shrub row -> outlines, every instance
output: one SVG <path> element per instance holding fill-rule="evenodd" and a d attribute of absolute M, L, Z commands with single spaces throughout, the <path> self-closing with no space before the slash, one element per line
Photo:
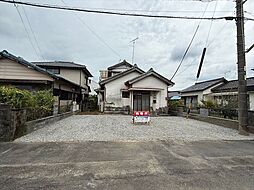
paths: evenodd
<path fill-rule="evenodd" d="M 30 108 L 46 110 L 52 110 L 54 101 L 52 90 L 44 90 L 33 92 L 27 90 L 23 90 L 16 88 L 12 86 L 0 86 L 0 101 L 1 103 L 5 103 L 10 105 L 14 108 Z"/>

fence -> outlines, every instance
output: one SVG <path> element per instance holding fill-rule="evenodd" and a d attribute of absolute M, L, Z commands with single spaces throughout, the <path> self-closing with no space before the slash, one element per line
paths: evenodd
<path fill-rule="evenodd" d="M 209 116 L 224 118 L 235 120 L 238 120 L 238 110 L 236 109 L 209 109 Z"/>

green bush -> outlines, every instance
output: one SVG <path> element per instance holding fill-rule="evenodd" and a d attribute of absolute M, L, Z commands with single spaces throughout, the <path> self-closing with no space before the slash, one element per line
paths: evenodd
<path fill-rule="evenodd" d="M 0 86 L 0 101 L 1 103 L 5 103 L 10 105 L 14 108 L 39 108 L 47 110 L 51 110 L 53 106 L 54 100 L 54 98 L 51 90 L 45 90 L 34 92 L 29 91 L 27 90 L 23 90 L 10 86 Z"/>
<path fill-rule="evenodd" d="M 177 108 L 181 106 L 183 106 L 183 102 L 180 100 L 171 100 L 169 101 L 168 102 L 168 106 L 169 110 L 172 110 L 177 111 Z"/>
<path fill-rule="evenodd" d="M 35 103 L 35 107 L 43 108 L 43 109 L 47 110 L 51 110 L 53 106 L 54 102 L 54 98 L 52 94 L 52 91 L 50 90 L 44 90 L 42 91 L 38 91 L 34 93 L 33 94 L 34 99 Z"/>
<path fill-rule="evenodd" d="M 218 107 L 216 103 L 211 100 L 206 100 L 208 101 L 202 100 L 201 103 L 202 101 L 202 105 L 200 105 L 201 108 L 214 109 L 217 107 Z"/>

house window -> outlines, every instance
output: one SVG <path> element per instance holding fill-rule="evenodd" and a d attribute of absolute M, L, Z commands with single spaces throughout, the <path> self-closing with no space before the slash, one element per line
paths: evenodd
<path fill-rule="evenodd" d="M 46 70 L 54 74 L 60 74 L 60 69 L 56 68 L 50 68 L 46 69 Z"/>
<path fill-rule="evenodd" d="M 130 94 L 128 91 L 122 91 L 122 98 L 129 98 Z"/>

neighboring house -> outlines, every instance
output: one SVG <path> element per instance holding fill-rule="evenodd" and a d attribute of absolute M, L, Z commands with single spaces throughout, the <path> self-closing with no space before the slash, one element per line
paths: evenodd
<path fill-rule="evenodd" d="M 168 91 L 168 100 L 180 100 L 181 98 L 181 96 L 180 91 Z"/>
<path fill-rule="evenodd" d="M 86 66 L 78 64 L 71 62 L 57 61 L 53 61 L 55 62 L 33 62 L 33 64 L 35 64 L 40 67 L 47 70 L 48 71 L 55 74 L 55 75 L 60 76 L 74 83 L 80 87 L 80 93 L 77 99 L 78 102 L 82 101 L 86 97 L 88 97 L 90 91 L 89 82 L 89 77 L 92 77 L 91 73 L 90 73 L 86 67 Z"/>
<path fill-rule="evenodd" d="M 27 61 L 20 57 L 16 57 L 5 50 L 0 53 L 0 80 L 1 84 L 6 85 L 11 85 L 21 89 L 25 89 L 33 91 L 48 89 L 53 89 L 53 94 L 56 100 L 56 104 L 58 104 L 58 107 L 62 105 L 66 105 L 66 103 L 70 103 L 73 101 L 77 101 L 79 96 L 81 96 L 81 92 L 82 88 L 75 83 L 59 75 L 57 75 L 52 72 L 46 70 L 32 63 Z"/>
<path fill-rule="evenodd" d="M 238 80 L 234 80 L 228 81 L 227 80 L 223 78 L 218 78 L 220 79 L 217 79 L 201 82 L 191 86 L 181 91 L 181 96 L 184 101 L 184 105 L 188 107 L 191 103 L 192 107 L 195 107 L 202 103 L 201 101 L 204 100 L 212 100 L 219 104 L 227 105 L 230 101 L 235 102 L 239 101 L 238 100 Z M 254 77 L 250 77 L 252 78 L 247 78 L 247 95 L 249 108 L 250 110 L 254 110 Z"/>
<path fill-rule="evenodd" d="M 227 79 L 223 78 L 217 78 L 219 79 L 215 79 L 201 82 L 196 83 L 193 85 L 181 91 L 181 96 L 184 101 L 184 105 L 188 108 L 191 104 L 192 107 L 196 107 L 203 102 L 200 101 L 204 100 L 208 100 L 210 97 L 212 93 L 212 89 L 225 83 Z"/>
<path fill-rule="evenodd" d="M 213 98 L 217 103 L 226 104 L 228 103 L 229 99 L 233 100 L 237 100 L 238 98 L 238 80 L 232 80 L 230 81 L 226 81 L 225 84 L 223 84 L 219 86 L 212 89 L 213 95 L 212 93 Z M 250 77 L 252 78 L 247 78 L 247 96 L 249 108 L 250 110 L 254 110 L 254 77 Z"/>
<path fill-rule="evenodd" d="M 147 72 L 145 72 L 135 65 L 130 64 L 124 60 L 123 62 L 117 64 L 110 67 L 105 71 L 101 71 L 100 83 L 100 88 L 95 91 L 98 93 L 98 100 L 100 111 L 105 112 L 122 112 L 145 111 L 150 111 L 152 112 L 167 106 L 168 88 L 175 84 L 152 69 Z"/>

